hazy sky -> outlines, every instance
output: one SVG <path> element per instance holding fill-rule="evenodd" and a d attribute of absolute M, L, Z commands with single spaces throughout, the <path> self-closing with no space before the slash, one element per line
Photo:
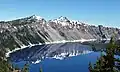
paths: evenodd
<path fill-rule="evenodd" d="M 120 0 L 0 0 L 0 20 L 9 20 L 21 17 L 30 16 L 34 14 L 38 15 L 46 19 L 54 19 L 60 16 L 65 16 L 69 18 L 70 19 L 79 20 L 84 21 L 89 23 L 99 25 L 97 24 L 102 24 L 106 26 L 109 26 L 120 27 Z"/>

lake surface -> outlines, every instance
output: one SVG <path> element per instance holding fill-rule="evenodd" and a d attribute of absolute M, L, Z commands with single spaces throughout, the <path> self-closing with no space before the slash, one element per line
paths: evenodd
<path fill-rule="evenodd" d="M 89 72 L 88 69 L 89 62 L 95 63 L 97 58 L 98 57 L 99 57 L 101 53 L 100 54 L 100 50 L 105 48 L 105 45 L 101 43 L 96 43 L 98 44 L 83 43 L 82 44 L 78 42 L 76 43 L 66 43 L 62 44 L 64 43 L 55 44 L 43 45 L 39 46 L 29 47 L 19 51 L 13 52 L 15 53 L 10 54 L 10 58 L 13 64 L 19 66 L 21 69 L 27 61 L 28 62 L 29 62 L 30 67 L 28 68 L 30 68 L 30 72 L 39 72 L 41 66 L 43 70 L 43 72 Z M 93 44 L 94 44 L 94 48 L 93 45 Z"/>

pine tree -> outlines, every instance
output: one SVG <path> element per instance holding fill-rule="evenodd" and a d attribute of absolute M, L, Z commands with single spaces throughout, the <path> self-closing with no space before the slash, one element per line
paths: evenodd
<path fill-rule="evenodd" d="M 42 68 L 40 66 L 40 72 L 43 72 Z"/>
<path fill-rule="evenodd" d="M 23 68 L 22 71 L 23 72 L 29 72 L 29 65 L 30 64 L 26 63 Z"/>
<path fill-rule="evenodd" d="M 115 44 L 115 42 L 114 37 L 112 37 L 109 44 L 108 43 L 108 47 L 106 49 L 106 55 L 104 55 L 102 54 L 100 58 L 97 60 L 96 64 L 93 65 L 93 67 L 90 63 L 89 66 L 89 71 L 92 72 L 120 72 L 120 66 L 116 66 L 115 62 L 116 63 L 119 65 L 120 64 L 120 60 L 119 59 L 115 59 L 114 57 L 115 53 L 116 52 L 118 48 L 117 49 L 118 45 Z"/>

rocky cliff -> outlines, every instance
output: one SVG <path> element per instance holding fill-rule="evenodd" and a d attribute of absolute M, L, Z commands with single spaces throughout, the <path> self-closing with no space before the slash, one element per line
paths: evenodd
<path fill-rule="evenodd" d="M 7 48 L 12 49 L 17 48 L 22 46 L 26 46 L 30 44 L 35 44 L 48 42 L 59 41 L 68 40 L 72 41 L 70 40 L 90 39 L 109 39 L 115 33 L 118 38 L 120 35 L 120 29 L 116 28 L 104 27 L 101 25 L 98 26 L 88 25 L 82 22 L 77 21 L 73 21 L 68 19 L 65 17 L 60 17 L 57 19 L 46 21 L 45 19 L 38 16 L 33 15 L 33 16 L 28 17 L 20 19 L 9 21 L 1 21 L 0 24 L 0 47 L 3 48 Z"/>

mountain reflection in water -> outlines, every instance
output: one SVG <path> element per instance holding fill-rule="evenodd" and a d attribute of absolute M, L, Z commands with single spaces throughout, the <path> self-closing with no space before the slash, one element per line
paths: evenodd
<path fill-rule="evenodd" d="M 64 43 L 56 44 L 40 45 L 32 47 L 28 48 L 30 47 L 15 52 L 10 54 L 10 57 L 11 61 L 15 64 L 19 64 L 17 65 L 21 67 L 23 66 L 25 62 L 29 62 L 30 64 L 30 72 L 35 72 L 39 72 L 39 69 L 42 64 L 44 70 L 45 70 L 44 72 L 73 72 L 75 69 L 76 71 L 74 72 L 88 72 L 88 65 L 90 61 L 93 62 L 95 62 L 97 58 L 100 54 L 100 52 L 95 52 L 92 50 L 99 51 L 102 47 L 103 49 L 104 45 L 98 44 L 94 45 L 94 48 L 93 46 L 92 48 L 93 44 L 91 43 L 92 44 L 88 43 L 84 43 L 82 44 L 78 42 L 76 43 Z M 66 69 L 63 68 L 65 67 Z M 74 56 L 76 57 L 73 57 Z M 81 67 L 83 68 L 80 68 Z M 36 68 L 36 71 L 35 70 Z"/>

